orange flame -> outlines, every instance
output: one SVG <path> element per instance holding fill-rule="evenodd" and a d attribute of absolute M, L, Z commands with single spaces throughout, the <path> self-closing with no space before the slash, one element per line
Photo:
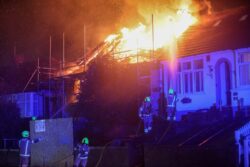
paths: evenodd
<path fill-rule="evenodd" d="M 199 20 L 194 16 L 193 16 L 189 8 L 189 5 L 181 5 L 179 9 L 173 15 L 167 14 L 162 14 L 155 18 L 154 29 L 154 49 L 158 50 L 157 49 L 165 47 L 171 46 L 175 40 L 183 34 L 191 25 L 195 24 Z M 139 22 L 139 25 L 133 29 L 126 28 L 122 28 L 119 34 L 113 34 L 108 36 L 104 41 L 110 43 L 114 40 L 120 38 L 119 44 L 116 48 L 116 52 L 127 52 L 131 55 L 136 55 L 140 51 L 148 52 L 148 51 L 152 50 L 152 32 L 151 25 L 147 27 L 147 26 Z M 124 57 L 124 54 L 116 54 L 117 59 Z M 134 58 L 131 62 L 136 62 Z"/>

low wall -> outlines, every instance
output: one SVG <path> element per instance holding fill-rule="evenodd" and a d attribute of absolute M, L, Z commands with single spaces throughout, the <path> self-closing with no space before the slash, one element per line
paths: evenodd
<path fill-rule="evenodd" d="M 144 147 L 145 153 L 144 152 L 145 158 L 145 167 L 156 167 L 154 166 L 161 167 L 231 167 L 236 166 L 236 160 L 237 156 L 236 153 L 235 148 L 231 147 L 227 148 L 197 148 L 199 147 L 191 148 L 185 148 L 167 147 L 161 146 L 163 147 Z"/>
<path fill-rule="evenodd" d="M 237 157 L 234 147 L 224 148 L 193 148 L 181 148 L 161 146 L 144 146 L 144 166 L 147 167 L 223 167 L 230 167 L 235 166 Z M 129 154 L 132 150 L 127 147 L 91 147 L 87 167 L 131 167 L 131 158 Z M 18 154 L 18 150 L 0 150 L 0 166 L 7 167 L 17 167 L 19 159 Z M 65 167 L 71 165 L 64 164 Z M 132 158 L 136 159 L 136 155 Z M 134 153 L 137 151 L 132 151 Z M 143 163 L 141 166 L 143 167 Z"/>
<path fill-rule="evenodd" d="M 3 167 L 17 167 L 19 163 L 19 150 L 11 150 L 3 149 L 5 150 L 0 150 L 0 166 Z"/>

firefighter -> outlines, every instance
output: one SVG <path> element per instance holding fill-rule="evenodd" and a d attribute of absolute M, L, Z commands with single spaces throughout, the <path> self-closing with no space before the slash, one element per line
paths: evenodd
<path fill-rule="evenodd" d="M 19 140 L 20 156 L 20 167 L 28 167 L 30 162 L 30 157 L 31 153 L 30 155 L 31 149 L 30 151 L 31 147 L 31 144 L 36 143 L 42 140 L 39 138 L 40 139 L 31 140 L 29 137 L 29 131 L 25 130 L 22 133 L 22 139 Z"/>
<path fill-rule="evenodd" d="M 146 134 L 150 131 L 152 130 L 152 120 L 153 122 L 152 118 L 151 105 L 151 101 L 150 97 L 146 97 L 143 102 L 140 108 L 139 109 L 139 116 L 144 122 L 144 133 L 146 133 Z"/>
<path fill-rule="evenodd" d="M 75 149 L 74 150 L 76 151 L 76 155 L 74 165 L 74 167 L 77 167 L 81 165 L 83 167 L 85 167 L 87 164 L 88 155 L 89 151 L 89 141 L 87 137 L 85 137 L 82 139 L 82 143 L 77 145 Z"/>
<path fill-rule="evenodd" d="M 170 88 L 168 92 L 167 103 L 167 113 L 168 111 L 167 116 L 167 120 L 171 120 L 175 121 L 176 119 L 176 94 L 172 88 Z"/>

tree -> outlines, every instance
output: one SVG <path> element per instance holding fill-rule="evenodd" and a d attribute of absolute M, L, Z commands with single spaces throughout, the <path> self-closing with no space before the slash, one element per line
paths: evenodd
<path fill-rule="evenodd" d="M 138 122 L 137 107 L 138 109 L 138 96 L 141 92 L 140 88 L 137 83 L 136 65 L 132 65 L 125 62 L 118 62 L 114 60 L 111 56 L 108 55 L 97 58 L 89 68 L 86 74 L 85 79 L 82 86 L 82 92 L 80 96 L 79 103 L 71 107 L 71 113 L 75 116 L 80 116 L 84 117 L 88 120 L 90 125 L 96 129 L 100 134 L 104 134 L 108 137 L 112 138 L 115 137 L 119 137 L 135 133 Z"/>

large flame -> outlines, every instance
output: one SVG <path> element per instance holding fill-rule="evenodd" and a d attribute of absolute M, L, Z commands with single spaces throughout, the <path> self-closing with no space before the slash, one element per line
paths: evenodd
<path fill-rule="evenodd" d="M 183 4 L 173 13 L 166 13 L 160 14 L 154 17 L 154 31 L 152 34 L 152 23 L 145 25 L 141 23 L 136 27 L 134 29 L 124 28 L 121 29 L 120 33 L 116 34 L 111 34 L 106 38 L 105 42 L 111 43 L 115 40 L 119 39 L 119 43 L 116 48 L 115 52 L 120 53 L 126 53 L 126 52 L 130 55 L 137 55 L 141 51 L 147 52 L 153 49 L 153 42 L 155 51 L 160 48 L 167 47 L 171 46 L 176 39 L 182 35 L 191 25 L 195 24 L 198 20 L 192 13 L 189 8 L 189 5 Z M 114 56 L 118 59 L 124 57 L 124 54 L 117 54 Z M 135 59 L 130 60 L 133 62 L 139 61 Z M 154 36 L 154 40 L 152 40 L 152 36 Z"/>

